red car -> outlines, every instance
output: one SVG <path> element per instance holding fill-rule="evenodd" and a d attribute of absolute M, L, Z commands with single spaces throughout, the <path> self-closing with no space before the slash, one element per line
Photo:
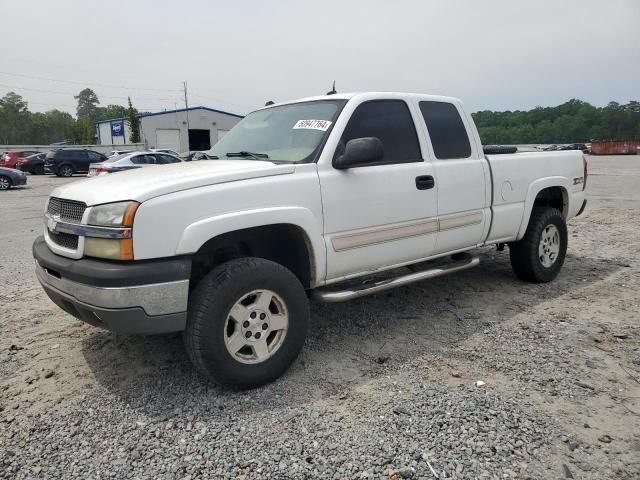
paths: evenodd
<path fill-rule="evenodd" d="M 25 158 L 29 156 L 40 152 L 36 151 L 24 150 L 26 151 L 9 151 L 0 157 L 0 167 L 11 168 L 15 169 L 17 164 L 18 159 Z"/>

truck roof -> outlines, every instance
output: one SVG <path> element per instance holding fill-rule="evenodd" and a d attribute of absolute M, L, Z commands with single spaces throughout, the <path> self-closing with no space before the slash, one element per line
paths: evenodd
<path fill-rule="evenodd" d="M 462 104 L 462 103 L 458 98 L 443 96 L 417 93 L 395 92 L 350 92 L 346 93 L 339 93 L 328 95 L 324 95 L 308 97 L 292 100 L 275 103 L 255 110 L 256 111 L 276 106 L 297 103 L 322 100 L 334 100 L 338 99 L 347 100 L 360 96 L 373 98 L 380 97 L 413 99 L 439 101 Z"/>

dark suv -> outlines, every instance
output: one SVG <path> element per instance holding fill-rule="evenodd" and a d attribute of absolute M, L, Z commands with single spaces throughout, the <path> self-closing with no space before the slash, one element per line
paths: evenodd
<path fill-rule="evenodd" d="M 46 165 L 46 169 L 54 173 L 58 176 L 69 177 L 75 173 L 87 173 L 89 169 L 89 164 L 101 162 L 107 159 L 105 155 L 91 150 L 83 149 L 64 149 L 50 152 L 47 154 Z"/>

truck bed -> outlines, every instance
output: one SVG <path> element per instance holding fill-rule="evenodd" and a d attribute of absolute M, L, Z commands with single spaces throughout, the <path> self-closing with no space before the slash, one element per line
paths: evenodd
<path fill-rule="evenodd" d="M 584 199 L 583 183 L 575 184 L 577 178 L 583 178 L 583 154 L 578 151 L 559 151 L 557 152 L 526 152 L 509 154 L 485 155 L 491 172 L 492 192 L 492 224 L 486 243 L 507 242 L 521 238 L 526 228 L 525 218 L 528 219 L 536 196 L 531 193 L 548 185 L 562 185 L 566 195 L 564 213 L 567 220 L 575 216 L 581 207 Z"/>

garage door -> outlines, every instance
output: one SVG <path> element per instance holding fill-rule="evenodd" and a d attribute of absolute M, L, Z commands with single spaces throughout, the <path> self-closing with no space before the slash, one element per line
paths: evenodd
<path fill-rule="evenodd" d="M 157 129 L 156 132 L 156 148 L 169 149 L 180 152 L 180 131 L 177 129 Z"/>

